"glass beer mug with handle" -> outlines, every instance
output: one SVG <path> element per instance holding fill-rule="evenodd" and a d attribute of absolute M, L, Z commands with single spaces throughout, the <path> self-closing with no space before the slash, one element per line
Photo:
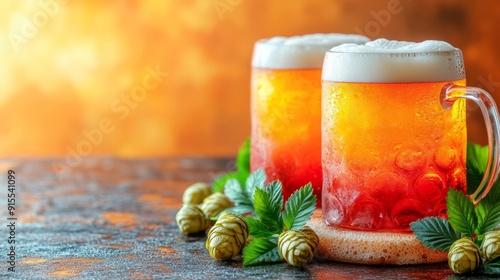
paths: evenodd
<path fill-rule="evenodd" d="M 321 154 L 321 71 L 325 52 L 332 47 L 345 43 L 365 43 L 369 39 L 361 35 L 341 34 L 312 34 L 290 37 L 276 37 L 257 41 L 254 48 L 252 62 L 251 103 L 251 170 L 265 169 L 267 176 L 267 181 L 280 180 L 283 184 L 283 192 L 285 200 L 296 190 L 310 182 L 317 197 L 319 206 L 322 183 Z"/>
<path fill-rule="evenodd" d="M 409 232 L 409 223 L 425 217 L 446 215 L 446 198 L 449 187 L 466 193 L 466 114 L 465 99 L 471 99 L 478 103 L 485 118 L 489 142 L 489 154 L 486 172 L 481 184 L 471 198 L 476 203 L 484 197 L 498 176 L 498 152 L 499 124 L 497 108 L 491 96 L 483 90 L 465 86 L 465 73 L 462 52 L 444 41 L 426 41 L 419 43 L 392 41 L 379 39 L 362 45 L 345 44 L 331 49 L 325 56 L 322 77 L 322 109 L 323 217 L 328 224 L 357 230 L 378 231 Z"/>

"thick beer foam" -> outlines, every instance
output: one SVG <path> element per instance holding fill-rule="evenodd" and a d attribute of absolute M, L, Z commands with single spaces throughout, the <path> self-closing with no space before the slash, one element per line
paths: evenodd
<path fill-rule="evenodd" d="M 447 260 L 447 252 L 432 250 L 426 247 L 411 233 L 399 233 L 381 232 L 359 231 L 339 228 L 326 225 L 321 215 L 321 210 L 316 210 L 312 217 L 307 223 L 317 234 L 319 238 L 319 244 L 314 256 L 320 259 L 324 259 L 343 262 L 376 265 L 396 265 L 419 264 L 435 263 L 442 262 Z"/>
<path fill-rule="evenodd" d="M 325 52 L 335 46 L 346 43 L 358 44 L 362 44 L 370 40 L 366 37 L 353 34 L 345 34 L 331 33 L 329 34 L 310 34 L 301 36 L 285 37 L 276 37 L 260 40 L 255 43 L 252 60 L 252 66 L 259 68 L 282 69 L 317 68 L 321 68 L 323 63 Z"/>
<path fill-rule="evenodd" d="M 368 42 L 364 45 L 346 44 L 334 47 L 326 53 L 322 76 L 323 80 L 343 82 L 425 82 L 452 81 L 465 78 L 465 72 L 462 54 L 460 50 L 445 42 L 432 40 L 420 42 L 391 41 L 386 39 L 379 39 Z"/>

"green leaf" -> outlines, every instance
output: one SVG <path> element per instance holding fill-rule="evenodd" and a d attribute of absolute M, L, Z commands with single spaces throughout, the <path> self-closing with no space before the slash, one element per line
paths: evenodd
<path fill-rule="evenodd" d="M 238 172 L 235 178 L 236 179 L 237 179 L 241 186 L 245 186 L 247 178 L 249 177 L 250 173 L 248 172 Z"/>
<path fill-rule="evenodd" d="M 245 217 L 245 220 L 249 228 L 249 235 L 253 236 L 256 238 L 262 238 L 260 237 L 268 238 L 272 237 L 273 234 L 267 227 L 263 222 L 258 219 L 251 217 Z"/>
<path fill-rule="evenodd" d="M 248 176 L 248 174 L 241 173 L 237 172 L 230 172 L 220 176 L 216 179 L 215 180 L 213 184 L 213 192 L 224 192 L 224 187 L 227 181 L 231 179 L 236 179 L 242 185 L 244 185 L 246 180 Z"/>
<path fill-rule="evenodd" d="M 483 200 L 493 202 L 500 200 L 500 180 L 497 180 L 493 185 L 491 189 Z"/>
<path fill-rule="evenodd" d="M 264 223 L 269 218 L 277 222 L 281 231 L 283 228 L 283 223 L 281 210 L 283 209 L 283 207 L 282 182 L 275 180 L 266 186 L 265 191 L 268 195 L 267 207 L 268 211 L 266 213 L 266 219 L 261 219 Z"/>
<path fill-rule="evenodd" d="M 268 185 L 267 189 L 255 188 L 254 201 L 255 213 L 271 232 L 276 233 L 281 233 L 283 229 L 283 223 L 282 219 L 281 212 L 283 201 L 281 190 L 281 184 L 278 180 Z"/>
<path fill-rule="evenodd" d="M 308 221 L 316 208 L 316 196 L 313 195 L 312 187 L 310 183 L 309 183 L 293 193 L 287 201 L 285 206 L 285 210 L 283 214 L 283 222 L 286 229 L 291 230 L 297 230 L 301 229 L 304 224 Z"/>
<path fill-rule="evenodd" d="M 227 197 L 233 202 L 237 205 L 242 204 L 252 204 L 251 198 L 248 196 L 247 192 L 244 191 L 239 183 L 236 179 L 232 178 L 227 181 L 224 188 L 224 192 Z"/>
<path fill-rule="evenodd" d="M 243 265 L 246 266 L 256 265 L 268 262 L 276 262 L 282 259 L 279 255 L 277 244 L 270 241 L 266 239 L 254 239 L 251 243 L 244 248 L 243 253 L 243 259 L 244 257 Z"/>
<path fill-rule="evenodd" d="M 450 189 L 446 198 L 448 219 L 453 228 L 458 231 L 469 237 L 472 237 L 476 229 L 478 224 L 476 215 L 473 204 L 467 196 L 460 192 L 452 189 Z"/>
<path fill-rule="evenodd" d="M 250 174 L 250 175 L 246 181 L 245 186 L 247 192 L 249 196 L 249 197 L 253 198 L 254 194 L 254 191 L 256 187 L 262 189 L 264 188 L 266 177 L 264 170 L 260 169 L 256 171 Z"/>
<path fill-rule="evenodd" d="M 492 187 L 492 188 L 486 197 L 482 200 L 481 200 L 476 208 L 476 212 L 478 219 L 478 226 L 476 232 L 478 235 L 482 235 L 489 231 L 494 230 L 500 223 L 500 181 L 497 181 Z"/>
<path fill-rule="evenodd" d="M 467 146 L 467 160 L 470 164 L 471 166 L 484 173 L 484 171 L 486 168 L 487 161 L 488 157 L 488 146 L 482 146 L 468 141 Z"/>
<path fill-rule="evenodd" d="M 226 183 L 224 190 L 225 195 L 235 204 L 235 206 L 227 209 L 229 211 L 236 214 L 239 214 L 251 212 L 253 213 L 255 211 L 252 200 L 248 195 L 246 191 L 243 190 L 239 182 L 235 179 L 229 179 Z"/>
<path fill-rule="evenodd" d="M 483 177 L 485 172 L 488 155 L 488 146 L 483 146 L 479 145 L 469 142 L 467 145 L 467 158 L 466 162 L 467 178 L 467 186 L 469 194 L 473 193 L 479 185 Z"/>
<path fill-rule="evenodd" d="M 489 261 L 484 263 L 482 267 L 482 271 L 484 274 L 491 275 L 500 275 L 500 256 L 498 257 L 496 257 Z"/>
<path fill-rule="evenodd" d="M 429 217 L 410 223 L 410 227 L 416 236 L 422 244 L 431 249 L 446 251 L 448 251 L 452 244 L 457 240 L 461 238 L 460 233 L 454 230 L 450 224 L 446 219 L 435 217 Z"/>
<path fill-rule="evenodd" d="M 236 172 L 229 172 L 231 173 L 226 173 L 216 178 L 213 184 L 213 192 L 224 192 L 224 187 L 228 180 L 236 177 Z"/>
<path fill-rule="evenodd" d="M 243 144 L 240 148 L 237 157 L 236 166 L 238 172 L 243 173 L 249 174 L 250 172 L 250 138 L 247 138 Z"/>
<path fill-rule="evenodd" d="M 230 212 L 234 214 L 246 214 L 250 213 L 253 214 L 255 210 L 252 205 L 244 204 L 240 204 L 242 205 L 239 205 L 223 209 Z"/>

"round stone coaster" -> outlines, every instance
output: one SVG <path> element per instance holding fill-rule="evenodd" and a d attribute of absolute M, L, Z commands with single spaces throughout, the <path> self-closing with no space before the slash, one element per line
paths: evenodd
<path fill-rule="evenodd" d="M 314 256 L 320 259 L 324 259 L 343 262 L 364 264 L 383 265 L 397 265 L 420 264 L 435 263 L 447 261 L 447 252 L 432 250 L 421 244 L 414 234 L 410 233 L 395 233 L 358 231 L 329 226 L 324 221 L 321 214 L 321 210 L 317 209 L 308 224 L 318 235 L 320 240 L 318 248 Z"/>

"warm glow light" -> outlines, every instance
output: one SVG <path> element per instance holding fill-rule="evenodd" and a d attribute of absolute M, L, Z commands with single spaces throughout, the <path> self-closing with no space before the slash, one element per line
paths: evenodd
<path fill-rule="evenodd" d="M 367 24 L 376 20 L 373 15 L 386 8 L 388 0 L 379 0 L 354 4 L 349 0 L 330 1 L 320 0 L 294 2 L 284 1 L 237 1 L 221 0 L 163 1 L 152 0 L 110 1 L 22 0 L 18 1 L 3 1 L 0 5 L 0 108 L 0 156 L 65 156 L 75 151 L 84 155 L 109 154 L 121 156 L 233 155 L 240 144 L 250 133 L 249 97 L 250 93 L 250 58 L 254 41 L 261 38 L 323 32 L 355 33 L 357 29 L 365 32 Z M 376 36 L 405 40 L 441 39 L 463 49 L 469 84 L 482 86 L 489 90 L 499 89 L 500 73 L 498 47 L 500 39 L 495 35 L 498 17 L 489 17 L 487 12 L 499 10 L 495 0 L 483 5 L 447 2 L 411 1 L 401 0 L 400 12 L 391 14 L 391 20 L 379 25 Z M 476 115 L 469 129 L 473 140 L 484 140 L 480 116 L 477 111 L 468 111 Z M 156 68 L 164 75 L 144 93 L 137 91 Z M 128 112 L 116 109 L 134 95 L 139 95 L 138 101 L 127 104 Z M 104 133 L 100 127 L 104 119 L 107 125 Z M 96 130 L 101 130 L 102 137 L 96 134 Z M 96 138 L 88 139 L 89 133 Z"/>

